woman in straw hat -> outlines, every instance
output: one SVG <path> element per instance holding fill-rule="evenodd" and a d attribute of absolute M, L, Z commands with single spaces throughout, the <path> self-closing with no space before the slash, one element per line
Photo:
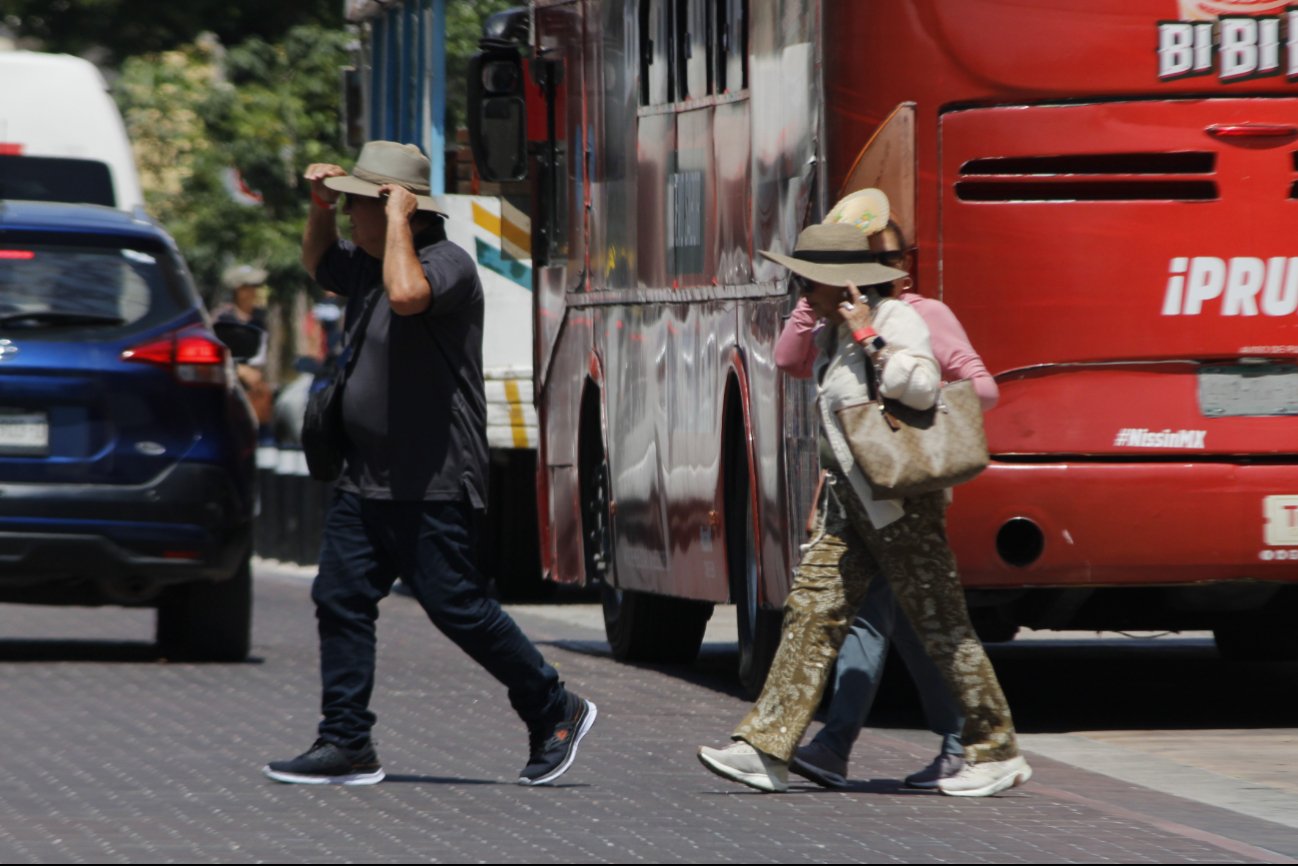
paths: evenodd
<path fill-rule="evenodd" d="M 800 234 L 792 256 L 763 251 L 763 255 L 790 269 L 801 284 L 804 306 L 825 323 L 814 338 L 819 351 L 814 367 L 821 420 L 820 454 L 827 476 L 813 536 L 806 546 L 786 603 L 782 638 L 761 696 L 731 737 L 736 742 L 724 749 L 700 748 L 700 762 L 722 777 L 765 791 L 786 791 L 788 765 L 819 703 L 839 650 L 874 573 L 884 576 L 927 651 L 961 705 L 965 718 L 963 741 L 967 764 L 956 776 L 938 782 L 942 793 L 961 796 L 987 796 L 1028 781 L 1032 771 L 1019 753 L 1008 705 L 969 619 L 954 560 L 945 536 L 945 494 L 941 491 L 901 500 L 876 500 L 852 456 L 834 410 L 865 393 L 867 359 L 877 367 L 881 394 L 917 409 L 931 408 L 937 401 L 941 380 L 925 320 L 907 303 L 890 300 L 891 283 L 907 274 L 881 262 L 889 253 L 871 248 L 870 238 L 888 225 L 886 196 L 871 189 L 868 206 L 857 219 L 810 226 Z"/>
<path fill-rule="evenodd" d="M 789 770 L 827 788 L 846 787 L 848 759 L 876 696 L 889 647 L 894 646 L 915 684 L 929 728 L 942 739 L 940 751 L 932 763 L 905 778 L 906 786 L 934 790 L 941 780 L 956 775 L 965 765 L 961 738 L 964 718 L 958 702 L 897 604 L 888 581 L 875 574 L 841 650 L 835 667 L 833 695 L 822 727 L 811 742 L 797 749 Z M 940 300 L 919 295 L 908 277 L 902 281 L 899 297 L 919 313 L 930 330 L 931 344 L 945 382 L 970 380 L 985 412 L 997 405 L 999 389 L 953 312 Z M 798 303 L 775 348 L 776 365 L 798 379 L 811 377 L 819 350 L 814 342 L 820 319 L 805 299 Z M 870 239 L 872 246 L 881 251 L 883 264 L 908 270 L 913 259 L 900 227 L 892 220 Z M 856 195 L 848 197 L 833 208 L 826 222 L 857 222 L 872 204 Z"/>

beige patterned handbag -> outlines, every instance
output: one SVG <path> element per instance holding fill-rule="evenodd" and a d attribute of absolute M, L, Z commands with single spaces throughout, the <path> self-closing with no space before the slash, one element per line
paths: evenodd
<path fill-rule="evenodd" d="M 972 479 L 988 465 L 989 461 L 980 402 L 971 382 L 966 380 L 943 386 L 935 407 L 919 411 L 893 400 L 872 397 L 841 406 L 836 412 L 854 458 L 864 474 L 875 496 L 881 499 L 905 498 L 951 487 Z M 867 375 L 870 395 L 878 395 L 875 366 L 867 360 Z"/>

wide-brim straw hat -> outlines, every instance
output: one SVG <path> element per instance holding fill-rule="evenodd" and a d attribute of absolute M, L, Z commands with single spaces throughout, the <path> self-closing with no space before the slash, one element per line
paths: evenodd
<path fill-rule="evenodd" d="M 415 145 L 386 141 L 372 141 L 365 144 L 350 175 L 326 178 L 324 182 L 328 188 L 348 194 L 377 198 L 382 185 L 393 184 L 404 188 L 417 196 L 417 210 L 429 212 L 445 217 L 444 207 L 430 195 L 431 189 L 429 180 L 431 171 L 430 161 Z"/>
<path fill-rule="evenodd" d="M 883 256 L 897 254 L 872 251 L 869 246 L 868 237 L 855 225 L 847 223 L 809 225 L 799 234 L 792 255 L 785 255 L 763 250 L 760 254 L 808 280 L 821 284 L 844 286 L 849 283 L 859 286 L 876 285 L 891 282 L 907 276 L 907 272 L 879 263 Z"/>
<path fill-rule="evenodd" d="M 852 193 L 839 200 L 830 210 L 823 223 L 846 223 L 854 226 L 864 234 L 870 236 L 883 230 L 888 224 L 891 213 L 890 203 L 886 194 L 877 188 L 865 188 Z"/>

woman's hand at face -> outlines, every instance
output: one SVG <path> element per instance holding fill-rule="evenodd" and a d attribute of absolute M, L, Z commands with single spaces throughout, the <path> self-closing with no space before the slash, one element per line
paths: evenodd
<path fill-rule="evenodd" d="M 847 323 L 853 332 L 872 327 L 872 311 L 868 304 L 855 285 L 849 282 L 844 288 L 845 297 L 838 304 L 835 311 L 839 320 Z"/>

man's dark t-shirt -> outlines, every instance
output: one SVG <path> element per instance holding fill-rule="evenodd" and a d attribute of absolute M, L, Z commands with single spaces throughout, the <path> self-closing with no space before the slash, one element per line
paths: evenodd
<path fill-rule="evenodd" d="M 369 321 L 360 354 L 344 388 L 343 417 L 348 443 L 340 488 L 369 499 L 467 501 L 476 509 L 485 508 L 487 463 L 486 410 L 482 369 L 483 291 L 473 260 L 460 248 L 446 239 L 424 244 L 417 238 L 418 257 L 433 294 L 427 311 L 410 317 L 392 314 L 382 283 L 382 263 L 346 240 L 339 240 L 321 259 L 314 277 L 323 288 L 349 297 L 349 323 L 357 319 L 371 292 L 381 292 Z"/>

